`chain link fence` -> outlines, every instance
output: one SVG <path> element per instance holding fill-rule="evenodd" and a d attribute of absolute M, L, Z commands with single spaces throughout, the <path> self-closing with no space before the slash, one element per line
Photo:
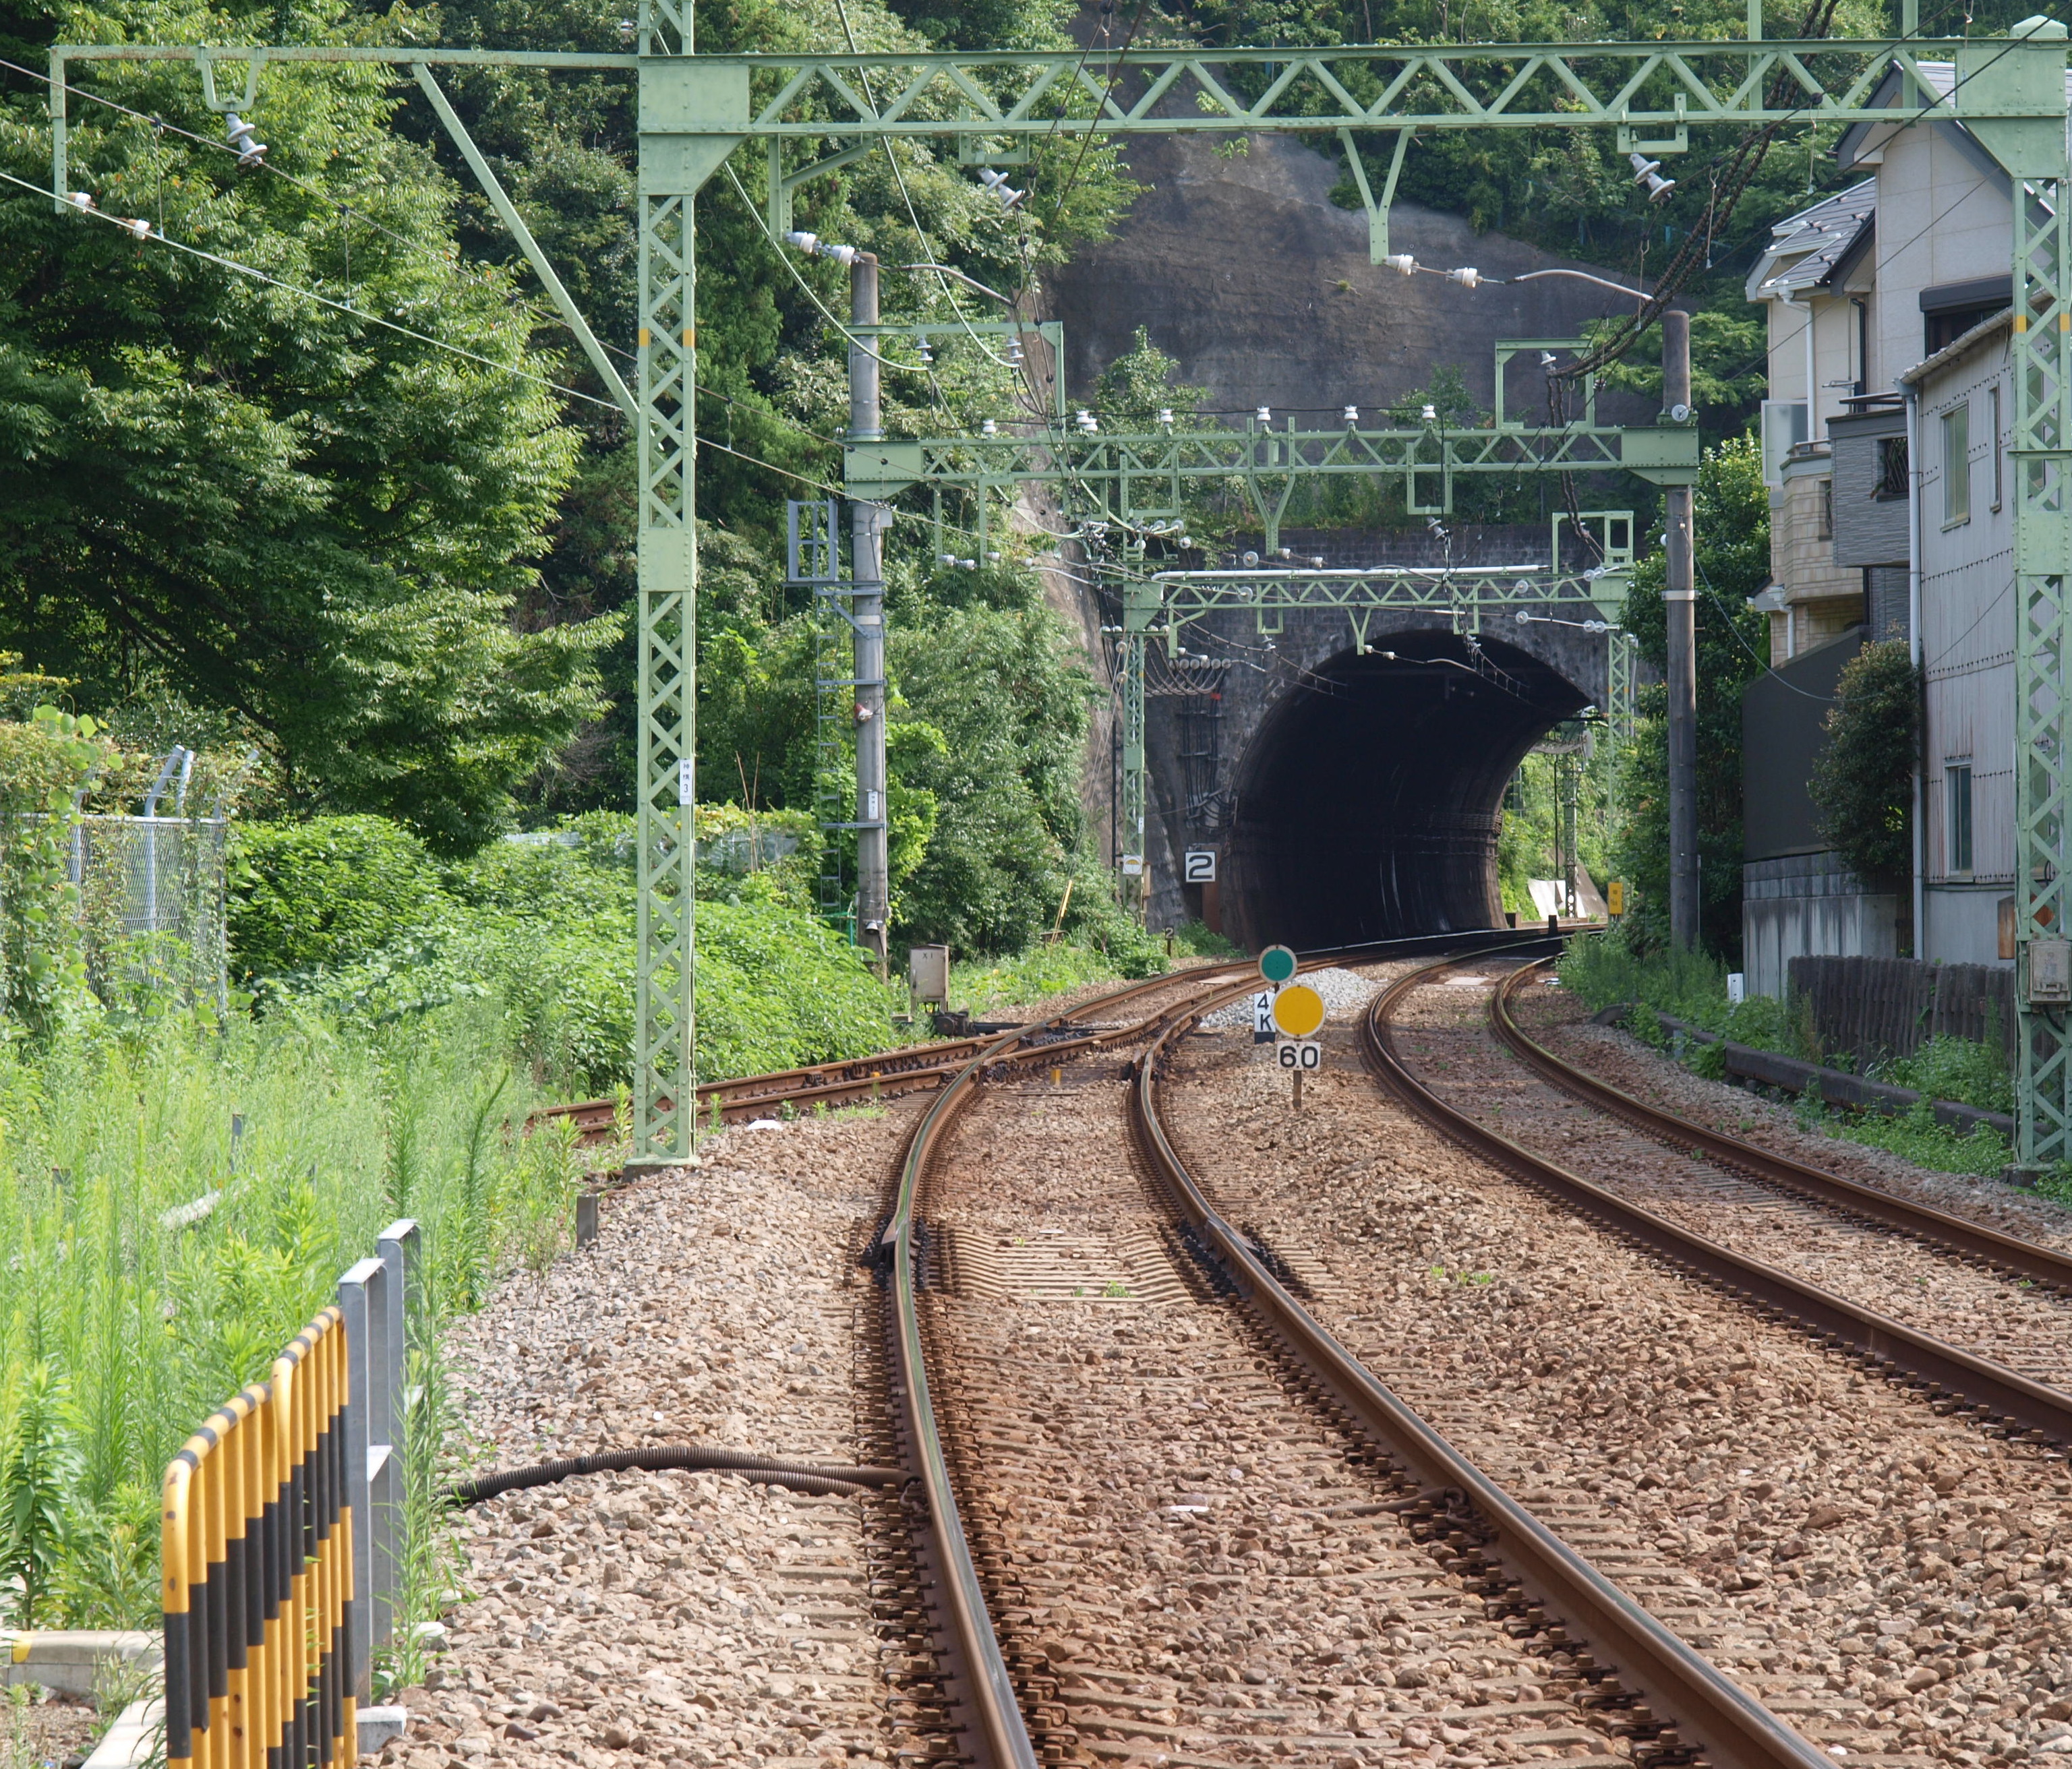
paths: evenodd
<path fill-rule="evenodd" d="M 71 879 L 79 887 L 87 978 L 97 996 L 107 1006 L 145 1012 L 174 999 L 225 1005 L 227 986 L 225 906 L 228 819 L 220 817 L 91 815 L 80 819 L 72 834 L 70 862 Z"/>

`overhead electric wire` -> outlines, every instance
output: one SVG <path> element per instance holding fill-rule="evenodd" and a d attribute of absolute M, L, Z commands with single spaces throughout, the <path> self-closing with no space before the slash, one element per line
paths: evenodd
<path fill-rule="evenodd" d="M 233 145 L 167 122 L 158 115 L 143 113 L 105 96 L 65 81 L 53 82 L 48 75 L 0 58 L 0 68 L 24 75 L 47 89 L 55 84 L 65 92 L 102 105 L 150 125 L 155 133 L 172 133 L 206 147 L 232 154 L 245 164 L 241 151 Z M 391 229 L 335 193 L 299 178 L 261 157 L 250 165 L 340 209 L 349 218 L 356 219 L 411 250 L 432 255 L 450 267 L 457 267 L 461 261 L 458 256 L 432 252 L 422 240 Z"/>
<path fill-rule="evenodd" d="M 565 396 L 617 411 L 617 402 L 601 398 L 387 319 L 350 303 L 339 301 L 240 261 L 182 241 L 138 220 L 136 223 L 95 207 L 82 208 L 75 204 L 77 211 L 118 228 L 143 243 L 154 242 L 308 300 L 343 314 Z M 0 179 L 47 199 L 52 194 L 43 187 L 0 170 Z M 135 225 L 144 224 L 146 231 L 139 236 Z"/>
<path fill-rule="evenodd" d="M 1620 359 L 1681 290 L 1694 269 L 1700 239 L 1707 253 L 1757 171 L 1778 131 L 1808 111 L 1814 101 L 1807 98 L 1792 106 L 1790 112 L 1703 165 L 1728 162 L 1730 176 L 1740 175 L 1722 211 L 1716 187 L 1705 211 L 1702 228 L 1687 230 L 1685 244 L 1657 279 L 1656 292 L 1647 304 L 1586 358 L 1564 372 L 1570 377 Z M 1896 113 L 1888 126 L 1881 119 L 1877 126 L 1910 127 L 1948 105 L 1958 89 L 2019 47 L 2021 40 L 2011 41 L 1979 67 L 1955 77 L 1950 92 L 1936 95 L 1923 103 L 1911 117 Z M 1818 21 L 1818 39 L 1823 41 L 1838 0 L 1815 0 L 1801 35 Z M 1925 27 L 1918 24 L 1914 31 L 1881 40 L 1895 56 L 1902 46 L 1926 39 Z M 1740 169 L 1751 152 L 1755 158 L 1743 174 Z M 1781 72 L 1773 84 L 1773 91 L 1788 77 Z"/>

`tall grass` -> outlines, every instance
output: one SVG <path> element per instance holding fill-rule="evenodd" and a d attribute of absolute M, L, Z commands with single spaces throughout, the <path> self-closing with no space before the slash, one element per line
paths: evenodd
<path fill-rule="evenodd" d="M 40 1051 L 0 1045 L 0 1615 L 14 1627 L 147 1626 L 156 1610 L 157 1491 L 163 1466 L 207 1414 L 266 1369 L 280 1348 L 333 1296 L 337 1278 L 397 1216 L 422 1224 L 426 1252 L 411 1336 L 414 1380 L 426 1389 L 413 1459 L 430 1470 L 448 1433 L 437 1367 L 441 1324 L 480 1301 L 498 1273 L 519 1261 L 536 1266 L 564 1244 L 581 1170 L 565 1137 L 524 1135 L 530 1090 L 508 1059 L 501 1019 L 479 1003 L 363 1030 L 294 1010 L 220 1027 L 187 1016 L 167 1018 L 130 1037 L 86 1034 Z"/>

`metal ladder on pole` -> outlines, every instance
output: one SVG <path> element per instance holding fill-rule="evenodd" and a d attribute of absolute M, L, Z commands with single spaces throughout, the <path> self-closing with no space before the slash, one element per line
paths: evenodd
<path fill-rule="evenodd" d="M 822 920 L 855 942 L 855 892 L 851 868 L 845 862 L 845 843 L 853 831 L 853 778 L 850 624 L 841 599 L 849 592 L 841 576 L 838 505 L 832 499 L 787 503 L 787 587 L 808 589 L 813 595 L 812 676 L 815 700 L 814 811 L 820 836 L 816 906 Z"/>

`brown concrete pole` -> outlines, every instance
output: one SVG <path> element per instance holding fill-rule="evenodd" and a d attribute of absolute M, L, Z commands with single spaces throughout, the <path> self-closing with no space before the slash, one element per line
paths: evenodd
<path fill-rule="evenodd" d="M 1677 947 L 1695 949 L 1700 937 L 1700 901 L 1696 770 L 1695 571 L 1692 487 L 1667 487 L 1665 512 L 1668 786 L 1671 937 Z M 1691 421 L 1691 378 L 1688 314 L 1671 309 L 1663 314 L 1663 404 L 1670 422 Z"/>

